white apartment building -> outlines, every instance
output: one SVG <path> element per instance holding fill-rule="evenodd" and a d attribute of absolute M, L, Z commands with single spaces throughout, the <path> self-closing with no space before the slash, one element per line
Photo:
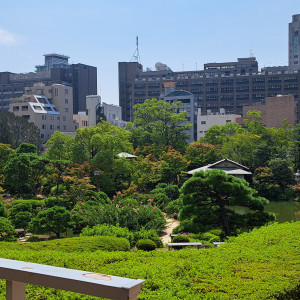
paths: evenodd
<path fill-rule="evenodd" d="M 241 118 L 241 115 L 233 114 L 226 114 L 224 108 L 221 108 L 219 113 L 214 114 L 213 115 L 209 109 L 207 112 L 207 114 L 203 115 L 201 113 L 201 108 L 198 108 L 197 121 L 197 141 L 200 137 L 204 137 L 207 130 L 211 127 L 215 125 L 223 125 L 229 122 L 231 122 L 236 123 L 238 118 Z"/>
<path fill-rule="evenodd" d="M 11 102 L 9 110 L 18 116 L 21 116 L 27 119 L 28 121 L 33 123 L 40 129 L 41 139 L 44 144 L 56 130 L 63 132 L 75 132 L 75 124 L 73 121 L 73 102 L 72 87 L 67 86 L 60 84 L 55 84 L 51 86 L 46 86 L 43 84 L 37 84 L 34 86 L 25 88 L 25 93 L 21 98 L 15 99 Z"/>

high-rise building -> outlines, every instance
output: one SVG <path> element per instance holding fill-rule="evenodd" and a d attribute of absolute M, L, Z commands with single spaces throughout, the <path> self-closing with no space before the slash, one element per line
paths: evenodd
<path fill-rule="evenodd" d="M 298 15 L 293 15 L 291 24 L 290 22 L 289 24 L 289 66 L 291 70 L 300 70 L 300 14 L 296 14 Z"/>
<path fill-rule="evenodd" d="M 47 54 L 45 57 L 45 65 L 40 66 L 36 66 L 38 71 L 34 72 L 19 74 L 8 72 L 0 72 L 0 111 L 4 111 L 9 109 L 9 104 L 11 99 L 17 98 L 23 95 L 25 91 L 25 87 L 29 87 L 33 86 L 37 83 L 42 83 L 48 86 L 54 84 L 54 83 L 67 85 L 73 87 L 73 111 L 75 114 L 86 109 L 86 95 L 97 95 L 97 68 L 95 67 L 82 64 L 74 64 L 68 65 L 68 57 L 66 56 L 55 54 Z"/>
<path fill-rule="evenodd" d="M 288 70 L 284 67 L 270 68 L 266 71 L 258 71 L 257 62 L 254 57 L 239 59 L 235 64 L 231 63 L 218 63 L 206 64 L 204 70 L 179 72 L 174 72 L 169 68 L 160 69 L 155 71 L 143 71 L 143 66 L 136 62 L 119 62 L 119 104 L 122 108 L 124 121 L 132 121 L 133 117 L 133 106 L 139 103 L 143 103 L 147 99 L 156 98 L 158 99 L 163 92 L 165 83 L 174 82 L 176 90 L 184 90 L 195 95 L 195 101 L 204 114 L 208 111 L 214 113 L 219 112 L 219 109 L 224 108 L 227 114 L 242 114 L 244 105 L 252 105 L 268 97 L 273 97 L 279 94 L 286 95 L 293 95 L 296 101 L 299 102 L 300 88 L 300 71 Z M 298 113 L 298 121 L 300 117 Z"/>
<path fill-rule="evenodd" d="M 41 138 L 42 142 L 47 141 L 52 134 L 57 130 L 63 132 L 75 132 L 75 124 L 73 121 L 73 106 L 72 87 L 59 84 L 55 84 L 48 86 L 38 83 L 34 86 L 25 88 L 25 93 L 22 97 L 13 99 L 10 104 L 10 111 L 14 113 L 15 115 L 24 117 L 30 122 L 34 123 L 40 130 Z"/>

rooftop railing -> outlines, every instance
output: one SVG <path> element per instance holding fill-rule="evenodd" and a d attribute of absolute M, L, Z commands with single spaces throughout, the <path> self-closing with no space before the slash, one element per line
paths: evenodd
<path fill-rule="evenodd" d="M 25 287 L 26 283 L 74 292 L 103 298 L 123 300 L 136 300 L 141 290 L 141 286 L 144 280 L 119 277 L 89 272 L 38 264 L 6 259 L 0 259 L 0 278 L 6 280 L 6 300 L 25 300 Z"/>

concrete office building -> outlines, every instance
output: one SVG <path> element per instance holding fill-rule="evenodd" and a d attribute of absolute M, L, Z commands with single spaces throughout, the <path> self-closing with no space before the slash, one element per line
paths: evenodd
<path fill-rule="evenodd" d="M 239 118 L 240 120 L 241 116 L 242 115 L 232 114 L 227 114 L 225 113 L 225 109 L 223 108 L 220 109 L 219 112 L 213 113 L 212 114 L 210 110 L 206 112 L 208 113 L 202 114 L 201 108 L 198 109 L 197 120 L 197 141 L 200 137 L 204 137 L 207 130 L 211 127 L 215 125 L 224 125 L 229 122 L 231 122 L 236 123 Z"/>
<path fill-rule="evenodd" d="M 300 70 L 300 14 L 296 14 L 298 15 L 293 15 L 291 24 L 290 22 L 289 25 L 289 48 L 288 46 L 289 52 L 289 66 L 291 70 Z"/>
<path fill-rule="evenodd" d="M 268 97 L 257 105 L 251 106 L 243 106 L 243 118 L 247 118 L 247 111 L 252 110 L 261 111 L 262 118 L 261 123 L 267 127 L 271 127 L 280 128 L 283 124 L 284 119 L 293 126 L 295 126 L 297 122 L 297 103 L 292 95 L 279 95 L 275 97 Z M 243 119 L 237 121 L 238 123 L 243 124 Z"/>
<path fill-rule="evenodd" d="M 223 63 L 219 64 L 215 63 L 205 65 L 206 70 L 197 71 L 174 72 L 170 70 L 143 71 L 143 66 L 136 62 L 119 62 L 119 103 L 122 108 L 124 120 L 129 121 L 133 119 L 132 107 L 139 103 L 143 103 L 146 99 L 159 98 L 164 91 L 164 84 L 167 82 L 175 82 L 176 86 L 176 90 L 184 90 L 195 95 L 195 101 L 204 114 L 208 111 L 214 113 L 219 112 L 219 108 L 224 108 L 228 114 L 243 114 L 243 106 L 252 104 L 269 97 L 273 97 L 279 94 L 289 95 L 293 96 L 298 103 L 300 92 L 300 71 L 293 71 L 284 69 L 278 70 L 278 68 L 259 72 L 257 69 L 257 60 L 253 57 L 243 59 L 239 59 L 235 66 L 230 63 Z M 300 121 L 300 115 L 296 116 Z"/>
<path fill-rule="evenodd" d="M 183 103 L 182 104 L 179 109 L 179 113 L 183 111 L 187 112 L 187 123 L 189 123 L 193 125 L 190 129 L 186 131 L 186 134 L 190 136 L 190 138 L 186 140 L 189 143 L 195 141 L 197 137 L 196 132 L 197 131 L 195 114 L 196 110 L 195 103 L 195 99 L 194 95 L 189 92 L 182 90 L 175 90 L 174 88 L 170 87 L 165 89 L 165 94 L 161 96 L 161 100 L 162 99 L 166 102 L 171 103 L 175 103 L 179 101 Z"/>
<path fill-rule="evenodd" d="M 104 102 L 102 103 L 104 119 L 110 123 L 110 124 L 124 129 L 126 127 L 127 123 L 128 122 L 123 121 L 122 118 L 122 109 L 120 106 L 112 104 L 108 104 Z"/>
<path fill-rule="evenodd" d="M 82 64 L 75 64 L 67 65 L 68 57 L 55 54 L 45 55 L 45 64 L 41 66 L 37 66 L 37 72 L 19 74 L 8 72 L 0 72 L 0 111 L 4 111 L 9 109 L 10 100 L 17 98 L 23 95 L 25 91 L 25 87 L 29 87 L 40 82 L 48 86 L 49 86 L 55 83 L 67 85 L 73 87 L 73 112 L 76 113 L 81 110 L 85 109 L 85 103 L 87 95 L 97 94 L 97 69 L 98 68 Z M 56 56 L 60 57 L 61 61 L 56 61 L 54 60 Z"/>
<path fill-rule="evenodd" d="M 59 84 L 55 84 L 50 86 L 46 86 L 43 84 L 37 84 L 32 87 L 25 88 L 25 93 L 22 97 L 13 99 L 10 104 L 9 111 L 13 112 L 15 115 L 25 117 L 29 122 L 33 122 L 40 130 L 41 138 L 42 142 L 46 142 L 53 133 L 57 130 L 63 132 L 75 132 L 75 124 L 73 121 L 73 114 L 72 110 L 73 106 L 72 88 L 71 87 Z"/>

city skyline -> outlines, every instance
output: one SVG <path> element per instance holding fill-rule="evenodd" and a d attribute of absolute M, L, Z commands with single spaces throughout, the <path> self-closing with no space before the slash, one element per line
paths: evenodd
<path fill-rule="evenodd" d="M 36 65 L 42 64 L 46 53 L 58 53 L 70 56 L 69 63 L 81 63 L 97 67 L 98 71 L 98 93 L 106 103 L 119 104 L 118 93 L 118 62 L 131 60 L 135 50 L 136 36 L 139 36 L 139 49 L 142 65 L 153 69 L 156 62 L 165 63 L 174 71 L 202 70 L 204 63 L 234 61 L 239 57 L 249 57 L 251 52 L 256 57 L 260 67 L 288 64 L 288 23 L 292 21 L 292 15 L 300 13 L 294 9 L 298 3 L 294 0 L 284 1 L 280 0 L 274 1 L 230 1 L 225 4 L 221 0 L 210 3 L 199 1 L 186 1 L 183 7 L 182 1 L 165 1 L 161 3 L 155 0 L 150 3 L 141 3 L 137 1 L 106 3 L 102 1 L 90 0 L 84 3 L 80 1 L 72 1 L 72 7 L 68 1 L 52 1 L 50 6 L 35 0 L 27 2 L 3 3 L 0 25 L 0 72 L 7 71 L 18 73 L 34 71 Z"/>

